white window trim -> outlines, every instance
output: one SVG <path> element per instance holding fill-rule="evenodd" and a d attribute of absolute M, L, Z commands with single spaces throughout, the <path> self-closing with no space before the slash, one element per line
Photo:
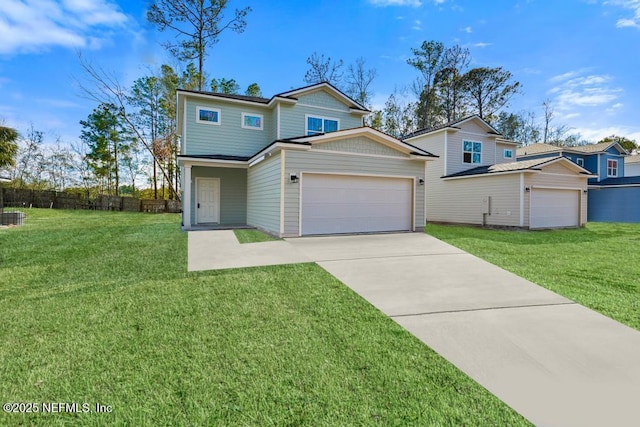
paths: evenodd
<path fill-rule="evenodd" d="M 619 172 L 618 164 L 618 160 L 616 159 L 607 159 L 607 177 L 618 177 L 619 175 L 618 170 Z M 611 169 L 609 166 L 609 162 L 614 162 L 615 164 L 615 174 L 610 174 L 609 171 Z"/>
<path fill-rule="evenodd" d="M 463 156 L 462 163 L 465 164 L 477 165 L 481 165 L 483 161 L 483 151 L 484 151 L 483 147 L 483 143 L 480 141 L 467 140 L 463 140 L 462 145 L 462 150 Z M 473 160 L 473 151 L 469 152 L 471 153 L 471 162 L 468 162 L 468 163 L 464 161 L 464 155 L 466 152 L 464 149 L 464 143 L 466 142 L 471 142 L 472 144 L 477 143 L 479 143 L 481 147 L 480 154 L 480 162 L 478 163 L 474 163 Z"/>
<path fill-rule="evenodd" d="M 579 157 L 577 158 L 576 159 L 576 164 L 579 166 L 584 167 L 584 158 L 580 157 Z"/>
<path fill-rule="evenodd" d="M 201 123 L 218 126 L 221 125 L 221 109 L 201 106 L 196 106 L 196 121 L 197 123 Z M 204 120 L 200 120 L 200 110 L 213 111 L 218 113 L 218 120 L 217 122 L 213 122 Z"/>
<path fill-rule="evenodd" d="M 241 127 L 245 129 L 258 130 L 262 131 L 264 128 L 264 117 L 262 114 L 250 113 L 242 112 L 241 115 Z M 259 117 L 260 119 L 260 127 L 256 127 L 248 126 L 245 125 L 245 118 L 246 116 L 255 117 Z"/>
<path fill-rule="evenodd" d="M 325 120 L 329 120 L 336 121 L 337 123 L 337 131 L 341 130 L 340 129 L 340 121 L 338 118 L 321 116 L 313 114 L 305 114 L 305 135 L 308 136 L 319 135 L 317 134 L 326 133 L 324 130 L 324 122 Z M 308 118 L 322 119 L 323 122 L 322 127 L 323 127 L 322 132 L 318 133 L 314 133 L 313 135 L 309 135 L 308 122 Z"/>
<path fill-rule="evenodd" d="M 503 158 L 506 159 L 513 159 L 513 149 L 503 149 Z M 510 154 L 510 156 L 506 156 L 507 152 L 511 153 Z"/>

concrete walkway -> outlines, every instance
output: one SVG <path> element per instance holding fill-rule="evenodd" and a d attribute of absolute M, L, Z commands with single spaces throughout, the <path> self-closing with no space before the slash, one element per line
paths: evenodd
<path fill-rule="evenodd" d="M 637 426 L 640 422 L 640 333 L 482 260 L 422 233 L 299 238 L 282 241 L 239 245 L 231 231 L 189 233 L 189 269 L 193 270 L 314 261 L 535 424 L 541 426 Z"/>

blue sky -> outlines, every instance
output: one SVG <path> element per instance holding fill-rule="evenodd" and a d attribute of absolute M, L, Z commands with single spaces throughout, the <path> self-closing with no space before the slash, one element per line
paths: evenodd
<path fill-rule="evenodd" d="M 378 69 L 374 85 L 374 106 L 381 107 L 391 92 L 409 86 L 418 73 L 405 63 L 413 47 L 418 47 L 425 40 L 438 40 L 449 46 L 457 44 L 470 49 L 473 66 L 505 67 L 522 83 L 523 93 L 512 100 L 509 111 L 531 110 L 541 117 L 543 100 L 550 100 L 555 110 L 555 123 L 566 125 L 592 142 L 612 133 L 640 140 L 640 0 L 490 0 L 348 0 L 284 1 L 229 0 L 230 8 L 251 6 L 253 10 L 247 17 L 247 28 L 243 34 L 224 33 L 207 58 L 206 71 L 213 77 L 234 78 L 243 88 L 256 81 L 266 97 L 305 85 L 306 58 L 315 51 L 351 64 L 359 57 L 365 57 L 367 67 Z M 104 0 L 1 0 L 0 5 L 0 120 L 22 132 L 30 125 L 47 133 L 48 142 L 58 136 L 66 143 L 76 142 L 80 132 L 79 121 L 85 119 L 95 105 L 82 97 L 76 81 L 84 79 L 77 57 L 78 50 L 92 63 L 115 75 L 125 84 L 158 68 L 163 63 L 179 66 L 159 45 L 170 35 L 161 33 L 145 21 L 145 11 L 150 1 Z"/>

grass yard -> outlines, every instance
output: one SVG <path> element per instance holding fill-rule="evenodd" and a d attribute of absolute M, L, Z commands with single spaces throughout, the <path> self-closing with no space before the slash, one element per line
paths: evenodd
<path fill-rule="evenodd" d="M 0 231 L 0 402 L 55 402 L 111 405 L 111 413 L 0 414 L 0 425 L 226 425 L 233 426 L 402 425 L 528 425 L 519 415 L 313 263 L 198 273 L 186 273 L 187 234 L 179 231 L 179 216 L 106 212 L 29 210 L 25 226 Z"/>
<path fill-rule="evenodd" d="M 463 226 L 427 225 L 427 233 L 577 302 L 640 331 L 640 224 L 589 223 L 584 229 L 534 231 L 502 231 Z"/>
<path fill-rule="evenodd" d="M 263 232 L 259 230 L 253 229 L 235 229 L 234 233 L 237 239 L 241 244 L 250 243 L 255 243 L 278 240 L 278 239 Z"/>

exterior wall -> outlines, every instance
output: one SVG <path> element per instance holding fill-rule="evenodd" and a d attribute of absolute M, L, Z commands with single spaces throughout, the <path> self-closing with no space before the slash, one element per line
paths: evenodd
<path fill-rule="evenodd" d="M 496 145 L 495 138 L 487 136 L 487 133 L 473 122 L 465 123 L 465 129 L 457 132 L 448 132 L 447 145 L 447 175 L 452 174 L 471 169 L 475 167 L 493 165 L 496 161 Z M 467 141 L 482 142 L 482 148 L 481 163 L 472 164 L 463 162 L 463 141 Z"/>
<path fill-rule="evenodd" d="M 294 173 L 300 175 L 301 173 L 320 172 L 344 174 L 353 174 L 406 177 L 423 177 L 425 173 L 425 162 L 420 160 L 396 159 L 385 157 L 373 157 L 323 152 L 310 150 L 305 152 L 287 150 L 285 156 L 285 178 Z M 300 207 L 300 183 L 291 183 L 287 181 L 284 185 L 284 236 L 299 236 Z M 424 189 L 429 183 L 421 186 L 416 183 L 414 197 L 415 226 L 417 230 L 421 230 L 425 224 L 424 213 Z"/>
<path fill-rule="evenodd" d="M 551 165 L 543 168 L 544 173 L 530 174 L 525 174 L 525 187 L 542 187 L 557 188 L 580 189 L 580 226 L 587 222 L 587 217 L 588 195 L 583 192 L 587 190 L 587 182 L 586 177 L 570 173 L 566 173 L 568 170 L 559 165 Z M 529 205 L 530 193 L 525 193 L 525 204 L 524 214 L 525 226 L 529 227 L 529 218 L 530 214 Z M 558 173 L 556 168 L 551 168 L 554 166 L 564 169 L 565 173 Z"/>
<path fill-rule="evenodd" d="M 496 158 L 494 164 L 502 163 L 511 163 L 516 161 L 516 146 L 511 144 L 496 143 L 496 152 L 495 154 Z M 512 158 L 504 158 L 504 149 L 508 149 L 512 151 Z"/>
<path fill-rule="evenodd" d="M 607 160 L 610 159 L 617 160 L 618 164 L 618 172 L 617 177 L 624 177 L 625 172 L 624 165 L 624 157 L 623 157 L 616 153 L 607 152 L 599 155 L 599 160 L 600 167 L 599 180 L 603 180 L 608 178 L 607 173 Z M 597 173 L 597 170 L 592 172 Z"/>
<path fill-rule="evenodd" d="M 507 226 L 520 227 L 520 174 L 511 174 L 492 176 L 479 176 L 471 178 L 448 180 L 441 179 L 428 172 L 427 187 L 427 221 L 459 223 L 481 225 Z M 484 214 L 483 199 L 490 197 L 489 208 L 489 214 Z"/>
<path fill-rule="evenodd" d="M 446 174 L 445 169 L 445 161 L 446 159 L 444 155 L 445 137 L 451 132 L 443 131 L 434 134 L 421 136 L 406 142 L 410 144 L 440 157 L 430 162 L 429 161 L 428 172 L 429 176 L 437 176 L 438 178 Z"/>
<path fill-rule="evenodd" d="M 247 225 L 254 226 L 275 234 L 279 234 L 280 230 L 281 176 L 281 155 L 277 154 L 272 157 L 265 160 L 253 166 L 248 169 L 247 202 Z"/>
<path fill-rule="evenodd" d="M 364 137 L 357 137 L 353 138 L 348 138 L 335 141 L 331 141 L 323 143 L 317 143 L 314 145 L 314 149 L 319 150 L 330 151 L 347 152 L 365 154 L 379 155 L 408 158 L 409 154 L 405 154 L 383 144 L 371 140 L 371 139 Z"/>
<path fill-rule="evenodd" d="M 186 121 L 186 145 L 184 154 L 191 155 L 216 154 L 240 156 L 251 156 L 272 142 L 273 111 L 259 106 L 246 105 L 216 100 L 215 103 L 204 99 L 193 99 L 189 98 L 187 102 Z M 196 110 L 197 106 L 220 109 L 220 125 L 196 122 Z M 243 112 L 263 115 L 263 130 L 246 129 L 241 126 L 241 116 Z"/>
<path fill-rule="evenodd" d="M 354 128 L 362 126 L 362 117 L 349 113 L 349 107 L 324 91 L 319 91 L 299 96 L 297 105 L 281 105 L 281 118 L 280 125 L 281 133 L 280 138 L 288 138 L 305 136 L 306 122 L 305 114 L 308 114 L 320 117 L 339 119 L 339 130 Z"/>
<path fill-rule="evenodd" d="M 588 210 L 588 221 L 593 222 L 640 222 L 640 186 L 635 187 L 603 188 L 593 188 L 588 190 L 589 201 Z"/>
<path fill-rule="evenodd" d="M 247 194 L 247 169 L 223 168 L 192 166 L 191 199 L 191 224 L 196 224 L 196 205 L 197 201 L 196 184 L 196 179 L 201 177 L 220 178 L 220 225 L 231 225 L 246 224 Z"/>

